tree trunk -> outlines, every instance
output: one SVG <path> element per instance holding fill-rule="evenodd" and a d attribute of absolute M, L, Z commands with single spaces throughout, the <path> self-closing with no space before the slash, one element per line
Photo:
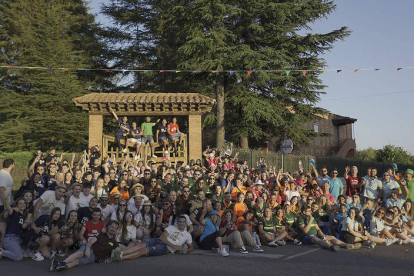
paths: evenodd
<path fill-rule="evenodd" d="M 240 147 L 243 149 L 249 149 L 248 138 L 247 136 L 240 136 Z"/>
<path fill-rule="evenodd" d="M 216 116 L 217 114 L 216 131 L 216 148 L 219 148 L 218 149 L 223 147 L 225 142 L 225 130 L 224 117 L 225 113 L 224 102 L 225 101 L 224 96 L 224 76 L 220 74 L 216 74 L 216 93 L 217 109 Z"/>

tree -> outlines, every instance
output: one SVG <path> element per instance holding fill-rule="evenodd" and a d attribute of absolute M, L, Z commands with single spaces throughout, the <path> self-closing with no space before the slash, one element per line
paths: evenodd
<path fill-rule="evenodd" d="M 403 164 L 412 164 L 414 161 L 414 156 L 411 155 L 406 151 L 403 148 L 388 144 L 381 149 L 376 150 L 376 157 L 377 161 L 382 162 L 392 163 L 393 162 Z"/>
<path fill-rule="evenodd" d="M 377 150 L 376 150 L 371 147 L 367 148 L 369 149 L 359 150 L 357 151 L 356 156 L 358 158 L 364 161 L 372 161 L 376 160 Z"/>
<path fill-rule="evenodd" d="M 232 70 L 235 74 L 221 74 L 224 85 L 217 81 L 216 86 L 225 87 L 226 117 L 226 129 L 236 138 L 240 137 L 243 145 L 247 148 L 247 137 L 257 140 L 266 140 L 270 137 L 275 136 L 282 140 L 289 137 L 296 145 L 305 145 L 309 143 L 309 138 L 315 137 L 316 133 L 306 130 L 303 123 L 315 119 L 315 114 L 323 114 L 327 111 L 315 106 L 324 87 L 321 83 L 318 69 L 326 65 L 320 55 L 333 47 L 333 43 L 346 37 L 349 33 L 345 27 L 323 34 L 299 34 L 300 30 L 309 29 L 309 24 L 326 16 L 336 8 L 332 1 L 298 1 L 268 0 L 244 1 L 221 0 L 205 1 L 190 1 L 181 0 L 175 5 L 172 24 L 179 25 L 179 36 L 188 38 L 178 50 L 179 56 L 178 65 L 182 68 L 193 70 Z M 317 71 L 282 73 L 274 73 L 266 70 L 293 70 L 298 68 Z M 216 98 L 220 108 L 220 98 Z"/>
<path fill-rule="evenodd" d="M 88 8 L 84 1 L 78 0 L 69 1 L 63 0 L 50 1 L 46 0 L 9 0 L 0 2 L 0 9 L 4 19 L 0 27 L 1 44 L 0 63 L 12 66 L 25 66 L 48 67 L 49 70 L 31 70 L 14 68 L 0 71 L 1 90 L 0 99 L 0 148 L 5 151 L 26 150 L 32 150 L 40 148 L 58 147 L 65 150 L 81 150 L 87 143 L 87 118 L 86 114 L 77 110 L 71 101 L 72 98 L 89 92 L 87 88 L 93 88 L 96 80 L 100 78 L 99 75 L 91 77 L 87 72 L 77 72 L 74 68 L 94 68 L 94 64 L 100 62 L 100 58 L 95 58 L 100 45 L 94 33 L 96 26 L 93 15 L 88 14 Z M 55 68 L 72 68 L 69 70 L 59 70 Z"/>

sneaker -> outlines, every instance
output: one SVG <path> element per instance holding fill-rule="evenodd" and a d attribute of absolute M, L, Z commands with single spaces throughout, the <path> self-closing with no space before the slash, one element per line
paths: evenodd
<path fill-rule="evenodd" d="M 58 262 L 54 259 L 56 258 L 52 258 L 52 259 L 49 269 L 50 272 L 56 271 L 56 266 L 57 268 Z"/>
<path fill-rule="evenodd" d="M 118 261 L 122 261 L 123 253 L 123 252 L 118 246 L 117 248 L 113 250 L 113 254 L 114 260 L 120 262 Z"/>
<path fill-rule="evenodd" d="M 365 241 L 361 244 L 364 246 L 365 246 L 369 247 L 372 243 L 369 241 Z"/>
<path fill-rule="evenodd" d="M 294 241 L 294 245 L 300 246 L 301 244 L 302 246 L 302 242 L 300 240 L 296 239 Z"/>
<path fill-rule="evenodd" d="M 242 246 L 239 251 L 239 252 L 243 254 L 247 254 L 248 252 L 245 247 L 246 246 Z"/>
<path fill-rule="evenodd" d="M 279 245 L 277 244 L 273 241 L 272 241 L 268 243 L 268 246 L 275 247 L 277 247 Z"/>
<path fill-rule="evenodd" d="M 375 242 L 371 242 L 371 243 L 368 248 L 370 249 L 374 249 L 376 247 L 376 243 Z"/>
<path fill-rule="evenodd" d="M 35 252 L 37 253 L 33 253 L 31 254 L 31 258 L 36 261 L 43 261 L 44 259 L 44 258 L 40 252 Z"/>
<path fill-rule="evenodd" d="M 282 240 L 281 240 L 277 242 L 279 244 L 277 245 L 284 246 L 286 245 L 286 242 Z"/>
<path fill-rule="evenodd" d="M 62 250 L 58 250 L 56 256 L 63 257 L 65 256 L 65 252 Z"/>
<path fill-rule="evenodd" d="M 331 246 L 331 250 L 333 250 L 335 252 L 339 252 L 340 251 L 340 247 L 337 245 L 333 245 Z"/>
<path fill-rule="evenodd" d="M 27 249 L 25 250 L 23 250 L 23 257 L 26 258 L 30 257 L 29 252 L 29 250 Z"/>
<path fill-rule="evenodd" d="M 254 245 L 253 251 L 256 252 L 263 252 L 263 250 L 260 246 L 256 245 L 255 247 Z"/>
<path fill-rule="evenodd" d="M 219 253 L 220 255 L 224 257 L 228 257 L 229 256 L 229 252 L 228 254 L 227 251 L 224 249 L 226 248 L 222 248 Z"/>
<path fill-rule="evenodd" d="M 50 255 L 49 259 L 52 259 L 56 256 L 57 252 L 58 251 L 51 251 L 51 255 Z"/>
<path fill-rule="evenodd" d="M 134 160 L 137 160 L 141 157 L 138 155 L 139 154 L 135 155 Z"/>
<path fill-rule="evenodd" d="M 127 147 L 126 149 L 125 147 L 122 151 L 123 153 L 127 153 L 128 151 Z"/>
<path fill-rule="evenodd" d="M 152 158 L 157 158 L 157 156 L 156 155 L 152 155 Z"/>
<path fill-rule="evenodd" d="M 170 151 L 166 150 L 164 152 L 165 155 L 169 154 L 169 152 Z"/>
<path fill-rule="evenodd" d="M 405 239 L 407 240 L 402 240 L 403 245 L 404 244 L 408 244 L 411 243 L 411 240 L 409 239 Z"/>
<path fill-rule="evenodd" d="M 398 241 L 398 239 L 387 239 L 386 243 L 385 241 L 385 246 L 389 246 L 394 243 Z"/>
<path fill-rule="evenodd" d="M 361 244 L 359 243 L 355 243 L 357 244 L 348 244 L 346 245 L 346 249 L 352 250 L 355 249 L 359 249 L 361 248 Z"/>
<path fill-rule="evenodd" d="M 56 271 L 63 271 L 68 269 L 68 267 L 66 263 L 67 262 L 60 262 L 59 264 L 58 262 L 55 268 Z"/>

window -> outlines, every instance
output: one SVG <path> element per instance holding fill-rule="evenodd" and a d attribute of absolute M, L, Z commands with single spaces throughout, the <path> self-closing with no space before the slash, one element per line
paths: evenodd
<path fill-rule="evenodd" d="M 319 124 L 321 123 L 317 122 L 314 122 L 314 132 L 319 132 Z"/>

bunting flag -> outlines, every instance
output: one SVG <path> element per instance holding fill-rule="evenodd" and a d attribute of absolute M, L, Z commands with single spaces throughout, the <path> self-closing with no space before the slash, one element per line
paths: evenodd
<path fill-rule="evenodd" d="M 379 71 L 383 69 L 379 68 L 367 68 L 345 69 L 301 69 L 291 68 L 272 70 L 205 70 L 201 71 L 195 70 L 180 70 L 174 69 L 170 70 L 162 69 L 153 70 L 147 69 L 120 69 L 116 68 L 112 69 L 107 69 L 103 68 L 101 69 L 79 68 L 58 67 L 56 68 L 51 67 L 29 66 L 0 65 L 0 69 L 4 68 L 10 70 L 26 69 L 35 70 L 46 70 L 50 71 L 54 70 L 69 71 L 82 71 L 89 72 L 93 71 L 120 72 L 124 73 L 133 72 L 142 72 L 145 74 L 149 72 L 170 73 L 228 73 L 233 76 L 236 73 L 247 73 L 247 76 L 249 76 L 254 72 L 279 73 L 285 73 L 288 77 L 292 73 L 300 73 L 304 76 L 306 76 L 308 72 L 319 72 L 320 74 L 328 72 L 334 72 L 338 73 L 343 72 L 349 72 L 351 71 L 355 73 L 359 71 Z M 397 71 L 410 69 L 414 69 L 414 65 L 413 67 L 397 67 Z"/>

